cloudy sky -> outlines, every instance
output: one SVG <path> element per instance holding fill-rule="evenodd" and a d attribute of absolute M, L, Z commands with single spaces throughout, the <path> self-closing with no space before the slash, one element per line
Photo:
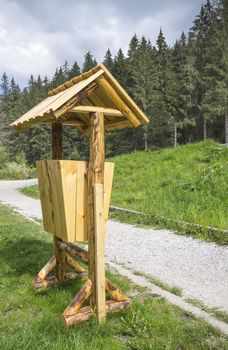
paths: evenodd
<path fill-rule="evenodd" d="M 100 0 L 6 0 L 0 0 L 0 76 L 5 71 L 9 77 L 13 76 L 23 86 L 32 72 L 35 76 L 39 73 L 52 77 L 56 67 L 60 66 L 67 59 L 70 65 L 76 60 L 81 66 L 84 54 L 89 50 L 100 63 L 108 47 L 114 55 L 120 46 L 126 52 L 130 40 L 134 33 L 140 36 L 145 35 L 154 44 L 160 28 L 162 28 L 168 44 L 172 45 L 176 38 L 178 38 L 182 30 L 187 31 L 191 26 L 195 15 L 199 12 L 202 0 Z"/>

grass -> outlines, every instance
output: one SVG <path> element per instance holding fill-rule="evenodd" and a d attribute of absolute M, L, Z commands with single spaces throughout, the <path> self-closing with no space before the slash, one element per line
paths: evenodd
<path fill-rule="evenodd" d="M 171 286 L 163 282 L 157 278 L 153 276 L 137 271 L 135 271 L 134 274 L 139 276 L 143 276 L 151 282 L 161 288 L 172 293 L 173 294 L 178 295 L 176 296 L 181 296 L 182 294 L 182 290 L 179 288 L 175 286 Z"/>
<path fill-rule="evenodd" d="M 223 244 L 228 244 L 228 234 L 218 231 L 209 230 L 204 226 L 211 226 L 223 230 L 228 230 L 228 218 L 227 214 L 228 208 L 228 149 L 212 141 L 198 143 L 181 146 L 176 149 L 165 149 L 158 151 L 140 152 L 114 157 L 115 167 L 112 200 L 113 205 L 144 212 L 148 216 L 130 215 L 119 213 L 111 214 L 117 219 L 143 225 L 154 225 L 171 228 L 183 233 Z M 22 192 L 35 198 L 39 197 L 37 185 L 22 190 Z M 194 224 L 201 224 L 201 228 L 194 226 Z M 185 221 L 191 224 L 180 223 L 180 221 Z"/>
<path fill-rule="evenodd" d="M 99 327 L 95 318 L 69 330 L 65 329 L 58 319 L 81 285 L 81 281 L 70 281 L 61 286 L 50 289 L 41 294 L 36 294 L 32 288 L 31 283 L 38 270 L 46 263 L 52 253 L 52 238 L 42 230 L 41 226 L 27 220 L 17 214 L 13 214 L 8 208 L 0 206 L 0 291 L 0 348 L 6 350 L 16 349 L 31 350 L 45 349 L 66 350 L 74 349 L 93 350 L 99 349 L 106 350 L 139 350 L 184 349 L 188 350 L 203 349 L 227 349 L 228 339 L 217 330 L 202 320 L 198 319 L 176 307 L 169 304 L 163 299 L 159 297 L 147 297 L 144 301 L 139 297 L 133 298 L 132 305 L 128 310 L 108 316 L 105 324 Z M 127 279 L 109 273 L 109 278 L 125 292 L 129 292 L 133 287 Z"/>
<path fill-rule="evenodd" d="M 190 298 L 189 297 L 186 301 L 203 310 L 211 314 L 217 318 L 218 319 L 228 324 L 228 313 L 226 312 L 224 312 L 215 307 L 209 307 L 204 304 L 204 303 L 199 300 Z"/>

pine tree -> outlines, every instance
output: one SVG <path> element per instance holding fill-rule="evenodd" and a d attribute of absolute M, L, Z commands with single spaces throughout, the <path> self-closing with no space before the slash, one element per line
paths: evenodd
<path fill-rule="evenodd" d="M 175 122 L 174 116 L 175 114 L 175 99 L 173 95 L 173 74 L 171 68 L 171 58 L 170 51 L 166 43 L 166 41 L 162 31 L 162 28 L 160 30 L 156 44 L 157 47 L 155 53 L 155 62 L 156 72 L 154 75 L 154 86 L 152 108 L 153 109 L 152 120 L 153 127 L 152 132 L 153 143 L 159 147 L 165 147 L 173 144 L 173 133 Z"/>
<path fill-rule="evenodd" d="M 71 69 L 69 70 L 68 79 L 71 79 L 75 77 L 80 75 L 81 73 L 80 68 L 76 61 L 75 61 Z"/>
<path fill-rule="evenodd" d="M 111 52 L 110 49 L 108 49 L 104 57 L 103 63 L 106 67 L 112 74 L 113 71 L 113 65 L 114 65 Z"/>
<path fill-rule="evenodd" d="M 91 54 L 89 50 L 85 55 L 84 57 L 84 61 L 83 65 L 82 72 L 86 72 L 91 69 L 97 65 L 96 59 L 94 59 L 92 54 Z"/>

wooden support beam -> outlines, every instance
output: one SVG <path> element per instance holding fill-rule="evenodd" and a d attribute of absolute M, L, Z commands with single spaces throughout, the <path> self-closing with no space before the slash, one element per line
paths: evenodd
<path fill-rule="evenodd" d="M 69 305 L 65 310 L 63 314 L 63 317 L 68 317 L 78 313 L 78 312 L 83 304 L 90 295 L 92 292 L 92 283 L 90 279 L 87 280 L 87 281 L 82 287 L 76 295 L 75 297 Z"/>
<path fill-rule="evenodd" d="M 72 255 L 78 259 L 85 263 L 88 263 L 88 252 L 81 248 L 69 242 L 66 242 L 62 240 L 60 240 L 58 241 L 58 245 L 61 249 L 65 250 Z"/>
<path fill-rule="evenodd" d="M 81 273 L 86 271 L 78 264 L 67 254 L 67 264 L 73 268 L 76 272 Z"/>
<path fill-rule="evenodd" d="M 109 97 L 122 113 L 124 115 L 126 115 L 134 127 L 136 127 L 140 125 L 140 121 L 138 119 L 132 111 L 122 99 L 111 85 L 103 76 L 99 77 L 98 82 L 99 86 L 104 87 L 102 88 L 106 91 L 105 92 Z"/>
<path fill-rule="evenodd" d="M 71 316 L 66 316 L 62 315 L 61 319 L 64 324 L 67 328 L 79 323 L 89 320 L 89 318 L 93 315 L 93 311 L 91 307 L 90 306 L 86 306 L 82 308 L 81 308 L 78 313 Z"/>
<path fill-rule="evenodd" d="M 87 86 L 74 96 L 70 99 L 62 106 L 57 110 L 54 113 L 55 117 L 57 118 L 63 115 L 73 108 L 74 106 L 87 97 L 95 90 L 99 87 L 98 86 L 96 82 L 93 82 Z"/>
<path fill-rule="evenodd" d="M 45 288 L 53 286 L 58 283 L 56 276 L 49 276 L 51 277 L 47 277 L 43 280 L 42 281 L 38 278 L 37 278 L 33 281 L 33 285 L 36 290 L 40 291 L 45 289 Z M 83 272 L 81 273 L 71 272 L 69 272 L 65 274 L 64 281 L 76 279 L 74 278 L 78 277 L 83 278 L 87 278 L 87 274 Z"/>
<path fill-rule="evenodd" d="M 100 289 L 99 294 L 100 292 L 99 299 L 105 300 L 105 289 L 103 290 L 95 284 L 105 285 L 103 280 L 96 280 L 96 270 L 99 275 L 98 271 L 104 268 L 100 265 L 101 261 L 96 257 L 98 257 L 96 249 L 98 245 L 95 245 L 95 229 L 94 206 L 94 184 L 101 184 L 103 187 L 104 181 L 104 114 L 100 112 L 90 113 L 90 157 L 88 171 L 88 207 L 87 222 L 88 236 L 89 258 L 89 264 L 88 273 L 89 277 L 92 282 L 93 286 L 93 291 L 90 298 L 90 305 L 94 311 L 96 305 L 97 306 L 99 311 L 99 308 L 96 304 L 97 298 L 97 290 Z M 101 235 L 99 239 L 103 239 L 103 229 L 100 235 Z M 100 321 L 102 319 L 99 317 Z"/>
<path fill-rule="evenodd" d="M 130 300 L 122 301 L 116 301 L 110 300 L 106 302 L 106 309 L 107 313 L 109 313 L 123 310 L 125 308 L 130 305 Z"/>
<path fill-rule="evenodd" d="M 56 265 L 56 259 L 55 255 L 50 258 L 50 259 L 44 266 L 40 271 L 37 276 L 35 280 L 37 281 L 40 280 L 42 282 L 47 276 L 54 268 Z"/>
<path fill-rule="evenodd" d="M 68 328 L 72 326 L 76 325 L 82 322 L 89 320 L 92 315 L 94 315 L 92 308 L 89 306 L 84 306 L 86 307 L 81 308 L 78 313 L 70 316 L 65 316 L 64 314 L 61 318 L 65 326 Z M 127 301 L 121 301 L 119 302 L 110 300 L 106 302 L 106 312 L 109 313 L 120 311 L 124 309 L 129 306 L 130 302 L 129 300 Z"/>
<path fill-rule="evenodd" d="M 65 272 L 66 255 L 65 251 L 60 248 L 58 244 L 59 239 L 58 237 L 54 235 L 53 239 L 54 243 L 54 252 L 56 259 L 56 275 L 57 279 L 60 283 L 64 281 L 66 270 Z M 62 142 L 62 125 L 59 123 L 53 123 L 52 126 L 52 159 L 55 160 L 63 159 Z"/>
<path fill-rule="evenodd" d="M 123 294 L 120 290 L 113 285 L 110 281 L 106 279 L 105 282 L 105 288 L 107 293 L 111 296 L 113 300 L 118 301 L 125 301 L 129 300 L 127 296 Z"/>
<path fill-rule="evenodd" d="M 104 231 L 105 224 L 104 215 L 104 191 L 102 183 L 94 183 L 94 217 L 95 239 L 95 267 L 96 289 L 96 311 L 99 324 L 105 320 L 106 309 L 105 311 L 105 269 L 104 246 L 104 242 L 105 238 Z"/>
<path fill-rule="evenodd" d="M 117 109 L 111 108 L 102 107 L 92 106 L 93 105 L 89 106 L 79 105 L 81 106 L 76 106 L 72 108 L 69 112 L 80 113 L 91 113 L 100 112 L 105 114 L 103 115 L 112 116 L 121 117 L 123 116 L 122 112 Z"/>

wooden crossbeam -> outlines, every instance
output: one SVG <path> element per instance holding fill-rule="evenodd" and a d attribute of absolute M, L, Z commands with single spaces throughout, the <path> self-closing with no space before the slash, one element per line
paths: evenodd
<path fill-rule="evenodd" d="M 83 106 L 79 105 L 81 106 L 76 106 L 72 108 L 69 112 L 78 113 L 90 113 L 101 112 L 105 114 L 103 115 L 110 116 L 122 117 L 123 115 L 121 111 L 117 109 L 111 108 L 100 107 L 94 106 Z"/>
<path fill-rule="evenodd" d="M 57 118 L 63 115 L 73 108 L 74 106 L 87 97 L 95 90 L 99 87 L 98 86 L 96 83 L 97 82 L 92 82 L 91 84 L 87 86 L 77 94 L 70 99 L 62 106 L 57 110 L 54 113 L 55 117 Z"/>

